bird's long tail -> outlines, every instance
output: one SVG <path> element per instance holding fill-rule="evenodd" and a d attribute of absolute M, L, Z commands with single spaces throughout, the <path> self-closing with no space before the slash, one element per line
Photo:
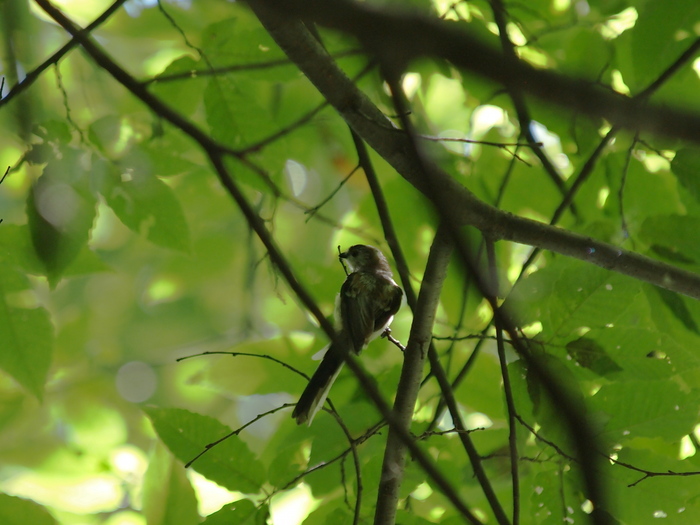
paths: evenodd
<path fill-rule="evenodd" d="M 293 412 L 292 417 L 296 419 L 297 424 L 301 424 L 306 423 L 310 426 L 316 413 L 321 409 L 328 395 L 330 389 L 342 368 L 344 363 L 343 353 L 339 351 L 332 345 L 327 351 L 300 398 Z"/>

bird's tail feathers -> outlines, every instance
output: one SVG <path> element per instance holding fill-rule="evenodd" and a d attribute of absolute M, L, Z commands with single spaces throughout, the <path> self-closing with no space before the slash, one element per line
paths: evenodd
<path fill-rule="evenodd" d="M 311 378 L 306 388 L 302 394 L 293 412 L 292 417 L 296 419 L 297 424 L 301 424 L 306 423 L 310 426 L 316 414 L 322 407 L 335 380 L 343 367 L 344 361 L 342 353 L 335 351 L 332 346 L 328 350 L 319 366 Z"/>

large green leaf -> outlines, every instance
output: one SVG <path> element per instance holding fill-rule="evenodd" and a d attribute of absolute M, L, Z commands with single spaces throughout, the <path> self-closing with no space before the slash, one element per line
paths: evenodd
<path fill-rule="evenodd" d="M 128 171 L 122 174 L 112 165 L 102 162 L 95 167 L 96 184 L 99 192 L 103 195 L 107 203 L 123 223 L 135 232 L 144 234 L 154 244 L 181 251 L 187 251 L 190 245 L 189 230 L 182 208 L 172 189 L 162 181 L 147 171 Z"/>
<path fill-rule="evenodd" d="M 667 521 L 676 525 L 694 525 L 697 521 L 700 505 L 697 496 L 700 491 L 700 477 L 695 475 L 680 477 L 668 474 L 672 472 L 684 472 L 688 470 L 687 461 L 654 453 L 648 449 L 625 445 L 616 456 L 623 465 L 613 465 L 610 470 L 611 488 L 610 499 L 616 503 L 619 518 L 625 523 L 656 523 L 660 521 Z M 660 475 L 652 475 L 645 479 L 645 474 L 633 468 L 643 465 L 643 469 Z M 696 466 L 690 470 L 698 470 Z"/>
<path fill-rule="evenodd" d="M 686 233 L 700 226 L 700 219 L 695 217 L 672 215 L 667 216 L 650 216 L 643 222 L 640 232 L 640 238 L 649 245 L 653 254 L 658 257 L 677 265 L 697 265 L 700 261 L 700 250 L 697 245 Z"/>
<path fill-rule="evenodd" d="M 154 94 L 179 113 L 186 116 L 193 114 L 201 103 L 203 90 L 207 80 L 196 73 L 203 68 L 204 62 L 200 60 L 196 60 L 190 56 L 182 56 L 172 62 L 155 78 L 151 88 Z"/>
<path fill-rule="evenodd" d="M 60 159 L 51 160 L 44 170 L 43 174 L 33 186 L 27 200 L 27 216 L 35 251 L 45 267 L 45 273 L 51 284 L 55 285 L 68 267 L 86 246 L 96 213 L 96 201 L 89 189 L 86 172 L 83 167 L 80 150 L 65 148 Z"/>
<path fill-rule="evenodd" d="M 23 303 L 32 296 L 26 277 L 11 266 L 3 262 L 0 255 L 0 330 L 3 340 L 3 350 L 0 354 L 0 367 L 12 376 L 25 388 L 39 399 L 43 397 L 45 383 L 52 357 L 53 329 L 48 312 L 44 308 L 31 306 Z"/>
<path fill-rule="evenodd" d="M 593 328 L 600 328 L 614 322 L 633 302 L 640 293 L 640 285 L 634 280 L 606 270 L 574 260 L 560 258 L 544 268 L 523 279 L 514 289 L 508 301 L 523 323 L 529 323 L 536 320 L 542 323 L 542 336 L 545 340 L 551 337 L 567 338 L 578 331 Z"/>
<path fill-rule="evenodd" d="M 231 432 L 229 428 L 212 418 L 181 409 L 167 409 L 147 406 L 144 410 L 151 420 L 160 438 L 175 456 L 181 461 L 187 463 L 214 441 L 222 438 Z M 208 451 L 193 464 L 193 468 L 209 479 L 229 489 L 246 493 L 253 493 L 259 491 L 265 478 L 264 469 L 239 436 L 231 436 Z"/>
<path fill-rule="evenodd" d="M 700 172 L 700 149 L 696 148 L 683 148 L 676 152 L 676 154 L 671 164 L 671 168 L 673 172 L 678 178 L 679 182 L 685 187 L 696 200 L 700 201 L 700 178 L 698 175 Z"/>
<path fill-rule="evenodd" d="M 700 4 L 694 0 L 676 0 L 672 2 L 661 0 L 648 0 L 638 5 L 639 17 L 634 27 L 630 32 L 632 39 L 632 62 L 635 72 L 635 82 L 637 87 L 645 87 L 661 74 L 691 43 L 691 35 L 694 27 L 700 20 Z M 685 38 L 680 38 L 684 34 L 689 36 Z"/>
<path fill-rule="evenodd" d="M 247 499 L 242 499 L 235 502 L 224 505 L 220 510 L 208 516 L 201 525 L 228 525 L 233 523 L 243 525 L 266 525 L 269 515 L 269 509 L 266 504 L 257 506 Z"/>
<path fill-rule="evenodd" d="M 603 385 L 592 399 L 592 407 L 607 414 L 608 419 L 605 425 L 605 431 L 612 439 L 621 440 L 629 439 L 629 436 L 659 438 L 675 442 L 691 432 L 697 420 L 697 407 L 700 400 L 700 391 L 683 392 L 675 382 L 667 380 L 617 383 Z"/>
<path fill-rule="evenodd" d="M 4 525 L 55 525 L 59 523 L 45 508 L 29 500 L 23 499 L 0 493 L 0 522 Z"/>
<path fill-rule="evenodd" d="M 153 452 L 144 479 L 143 499 L 144 511 L 149 525 L 168 525 L 174 523 L 196 523 L 199 518 L 197 510 L 197 502 L 193 488 L 187 476 L 186 472 L 178 462 L 174 461 L 173 457 L 163 445 L 158 445 Z"/>

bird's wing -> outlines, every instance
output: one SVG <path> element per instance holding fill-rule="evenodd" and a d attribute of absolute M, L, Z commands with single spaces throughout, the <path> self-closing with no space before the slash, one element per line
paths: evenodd
<path fill-rule="evenodd" d="M 340 313 L 343 326 L 341 330 L 349 335 L 355 353 L 359 353 L 363 349 L 374 329 L 374 308 L 373 304 L 376 285 L 375 276 L 362 272 L 357 272 L 349 275 L 341 288 Z"/>
<path fill-rule="evenodd" d="M 373 331 L 376 332 L 380 330 L 382 331 L 388 326 L 400 307 L 403 295 L 403 291 L 391 280 L 389 279 L 384 281 L 384 285 L 382 288 L 381 298 L 378 309 L 374 315 L 374 324 Z"/>

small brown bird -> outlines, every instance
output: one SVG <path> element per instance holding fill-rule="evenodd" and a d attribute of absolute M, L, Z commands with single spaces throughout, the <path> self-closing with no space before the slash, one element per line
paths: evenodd
<path fill-rule="evenodd" d="M 351 272 L 347 277 L 336 299 L 335 317 L 337 326 L 337 338 L 330 346 L 301 396 L 292 415 L 299 425 L 306 422 L 310 425 L 315 415 L 322 407 L 333 383 L 342 368 L 346 355 L 351 351 L 357 355 L 366 347 L 369 342 L 382 334 L 388 328 L 400 306 L 403 294 L 402 290 L 395 282 L 386 258 L 377 248 L 366 245 L 355 245 L 338 256 L 347 262 Z"/>

